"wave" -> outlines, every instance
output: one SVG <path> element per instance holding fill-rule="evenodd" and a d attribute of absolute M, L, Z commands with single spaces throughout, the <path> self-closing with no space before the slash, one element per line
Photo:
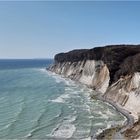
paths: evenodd
<path fill-rule="evenodd" d="M 75 125 L 71 124 L 63 124 L 54 132 L 53 137 L 58 138 L 71 138 L 76 129 Z"/>
<path fill-rule="evenodd" d="M 67 93 L 71 95 L 72 97 L 80 97 L 82 96 L 78 94 L 80 94 L 80 90 L 75 89 L 71 87 L 65 87 L 65 93 Z M 78 96 L 78 95 L 79 95 L 80 96 Z"/>
<path fill-rule="evenodd" d="M 66 138 L 70 138 L 74 135 L 73 134 L 76 130 L 76 128 L 74 124 L 71 123 L 74 122 L 76 120 L 77 116 L 68 116 L 64 118 L 62 123 L 58 125 L 57 126 L 51 133 L 49 136 L 48 134 L 48 136 L 56 138 L 62 138 L 60 139 L 64 138 L 62 139 Z"/>
<path fill-rule="evenodd" d="M 41 125 L 40 123 L 45 113 L 47 113 L 47 110 L 45 110 L 36 121 L 37 123 L 36 127 L 35 125 L 34 127 L 25 137 L 25 138 L 29 138 L 33 137 L 36 133 L 37 132 L 43 129 L 53 125 L 55 124 L 57 119 L 60 118 L 61 118 L 61 117 L 63 113 L 62 109 L 57 115 L 52 117 L 50 121 L 49 119 L 49 124 L 45 124 Z"/>
<path fill-rule="evenodd" d="M 18 100 L 15 102 L 9 104 L 9 100 L 8 99 L 7 100 L 5 96 L 5 99 L 3 96 L 2 100 L 3 98 L 4 103 L 2 103 L 2 106 L 1 104 L 0 109 L 3 108 L 8 108 L 12 106 L 12 107 L 16 105 L 24 102 L 24 99 Z M 7 111 L 5 110 L 4 110 L 5 112 Z M 1 111 L 0 113 L 2 113 Z M 4 104 L 5 103 L 7 104 Z"/>
<path fill-rule="evenodd" d="M 70 95 L 68 94 L 63 94 L 61 95 L 55 99 L 50 100 L 48 101 L 59 103 L 65 103 L 65 99 L 71 98 L 70 97 Z"/>
<path fill-rule="evenodd" d="M 34 69 L 38 71 L 38 70 L 42 72 L 46 72 L 45 73 L 48 71 L 44 68 L 39 68 L 41 69 Z"/>
<path fill-rule="evenodd" d="M 46 73 L 50 76 L 55 79 L 56 83 L 61 83 L 62 82 L 67 86 L 76 86 L 75 81 L 73 81 L 70 79 L 66 78 L 61 75 L 59 75 L 53 72 L 46 71 Z M 43 71 L 45 70 L 40 70 Z"/>
<path fill-rule="evenodd" d="M 57 103 L 62 103 L 67 105 L 70 111 L 75 111 L 75 114 L 72 115 L 78 115 L 79 115 L 77 120 L 77 116 L 76 117 L 70 116 L 67 118 L 63 118 L 63 121 L 57 124 L 56 126 L 48 136 L 47 134 L 48 137 L 53 138 L 65 139 L 67 138 L 80 137 L 81 140 L 82 138 L 83 137 L 85 137 L 83 139 L 91 139 L 91 138 L 93 131 L 96 132 L 93 134 L 97 134 L 103 131 L 103 129 L 100 129 L 101 125 L 104 129 L 105 127 L 109 128 L 111 126 L 111 122 L 109 121 L 109 117 L 112 116 L 113 116 L 113 114 L 110 110 L 106 110 L 104 106 L 105 103 L 102 102 L 97 100 L 93 100 L 91 101 L 90 95 L 92 94 L 93 90 L 92 89 L 88 89 L 87 86 L 79 84 L 79 83 L 73 81 L 51 72 L 47 72 L 48 75 L 54 78 L 56 83 L 64 83 L 64 89 L 65 93 L 60 95 L 60 96 L 55 99 L 49 100 L 49 101 Z M 80 123 L 85 120 L 85 121 L 89 120 L 93 123 L 87 127 L 88 131 L 86 133 L 85 131 L 87 130 L 81 128 L 77 128 L 77 127 L 76 123 Z M 88 134 L 88 136 L 82 136 L 84 133 Z M 92 128 L 92 125 L 95 126 L 94 130 Z M 98 121 L 100 122 L 93 121 L 94 119 Z M 104 123 L 102 123 L 102 121 L 107 121 Z M 90 133 L 90 129 L 92 129 L 91 132 Z M 110 104 L 107 105 L 110 106 Z M 112 110 L 112 105 L 111 108 Z M 78 120 L 81 119 L 80 121 Z M 85 123 L 87 122 L 82 122 Z M 77 130 L 77 135 L 76 133 Z M 78 135 L 79 132 L 79 137 Z M 93 113 L 92 111 L 93 109 Z M 94 115 L 95 113 L 95 117 Z M 101 123 L 100 121 L 101 119 Z M 88 133 L 89 131 L 89 135 Z"/>
<path fill-rule="evenodd" d="M 2 131 L 9 128 L 16 120 L 12 120 L 14 121 L 8 123 L 8 124 L 3 126 L 0 130 L 1 131 Z"/>
<path fill-rule="evenodd" d="M 47 73 L 47 75 L 55 79 L 56 83 L 64 82 L 66 80 L 59 75 L 55 73 L 44 70 L 40 69 L 40 71 Z"/>
<path fill-rule="evenodd" d="M 13 130 L 9 128 L 12 128 L 14 125 L 18 120 L 24 111 L 25 110 L 25 106 L 24 102 L 23 102 L 19 111 L 20 112 L 18 112 L 14 115 L 16 116 L 12 118 L 11 116 L 12 121 L 11 121 L 7 124 L 1 129 L 0 130 L 1 131 L 6 129 L 10 129 L 8 130 L 10 131 Z M 9 132 L 9 133 L 10 133 L 10 132 Z"/>
<path fill-rule="evenodd" d="M 40 125 L 41 121 L 45 115 L 46 115 L 48 111 L 47 108 L 40 114 L 41 115 L 37 118 L 38 119 L 33 121 L 37 122 L 37 123 L 35 127 L 41 126 Z M 52 117 L 51 120 L 48 121 L 53 121 L 54 119 L 59 118 L 61 117 L 63 113 L 62 108 L 57 115 Z"/>
<path fill-rule="evenodd" d="M 46 135 L 48 139 L 49 138 L 67 138 L 71 137 L 76 128 L 75 127 L 73 124 L 70 124 L 76 120 L 76 116 L 68 116 L 64 118 L 58 123 L 57 124 L 55 128 L 54 128 L 50 134 Z M 36 127 L 29 132 L 25 137 L 26 138 L 34 138 L 37 136 L 35 135 L 38 131 L 42 131 L 41 130 L 49 127 L 50 126 L 54 125 L 57 122 L 53 121 L 57 119 L 55 118 L 61 117 L 61 114 L 57 114 L 53 119 L 49 121 L 49 124 L 45 125 L 45 124 L 41 126 Z"/>
<path fill-rule="evenodd" d="M 0 121 L 0 125 L 3 126 L 0 130 L 1 131 L 7 129 L 8 129 L 14 125 L 17 121 L 19 118 L 21 114 L 22 116 L 23 111 L 25 108 L 24 103 L 24 99 L 13 103 L 11 106 L 9 105 L 6 106 L 11 109 L 9 111 L 5 109 L 2 113 L 2 111 L 0 112 L 6 116 L 1 118 L 3 119 Z M 20 111 L 16 112 L 13 110 L 12 111 L 13 107 L 16 108 L 17 108 L 17 106 L 14 105 L 18 105 L 18 107 L 20 106 L 19 110 Z M 17 109 L 15 110 L 17 111 Z M 4 114 L 5 113 L 7 114 Z M 4 119 L 6 120 L 3 120 Z"/>
<path fill-rule="evenodd" d="M 66 84 L 68 86 L 73 86 L 71 85 L 75 86 L 75 82 L 70 79 L 63 77 L 62 76 L 57 74 L 53 72 L 48 71 L 45 69 L 40 69 L 38 70 L 45 73 L 49 76 L 50 76 L 55 79 L 56 83 L 61 83 L 62 82 Z"/>

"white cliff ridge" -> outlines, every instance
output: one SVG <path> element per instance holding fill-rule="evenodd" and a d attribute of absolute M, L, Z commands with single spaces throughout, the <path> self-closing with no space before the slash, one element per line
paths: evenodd
<path fill-rule="evenodd" d="M 52 65 L 49 69 L 54 72 L 58 74 L 60 74 L 64 76 L 73 80 L 79 81 L 80 82 L 95 90 L 99 91 L 103 93 L 106 91 L 109 85 L 109 81 L 110 79 L 109 75 L 109 71 L 107 67 L 104 63 L 105 62 L 101 61 L 87 60 L 87 61 L 69 62 L 59 63 L 55 65 Z"/>
<path fill-rule="evenodd" d="M 118 105 L 127 110 L 134 116 L 135 121 L 138 120 L 140 113 L 140 73 L 138 72 L 137 72 L 132 75 L 122 77 L 116 82 L 110 86 L 109 85 L 110 76 L 109 75 L 109 71 L 106 65 L 103 61 L 87 60 L 88 61 L 68 62 L 58 63 L 54 65 L 53 65 L 48 69 L 58 74 L 64 75 L 63 76 L 80 82 L 97 91 L 101 92 L 106 99 L 109 99 L 114 102 Z"/>

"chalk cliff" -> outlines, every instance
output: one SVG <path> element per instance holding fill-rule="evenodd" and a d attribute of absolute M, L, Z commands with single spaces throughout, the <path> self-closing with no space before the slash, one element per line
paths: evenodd
<path fill-rule="evenodd" d="M 100 92 L 105 99 L 109 99 L 115 103 L 119 106 L 129 111 L 131 115 L 133 115 L 136 123 L 140 116 L 140 45 L 109 45 L 111 46 L 99 47 L 91 49 L 75 50 L 65 53 L 61 53 L 56 55 L 55 58 L 55 63 L 47 69 L 58 74 L 60 74 L 73 80 L 75 80 L 87 85 L 89 87 L 94 89 L 95 90 Z"/>
<path fill-rule="evenodd" d="M 86 61 L 82 60 L 84 61 L 70 62 L 58 62 L 50 67 L 49 66 L 49 70 L 50 70 L 58 74 L 64 75 L 64 76 L 73 80 L 75 80 L 87 85 L 89 87 L 93 88 L 95 90 L 99 91 L 103 93 L 106 91 L 109 84 L 110 77 L 109 76 L 109 71 L 106 65 L 103 61 L 87 60 Z"/>
<path fill-rule="evenodd" d="M 139 119 L 140 115 L 140 72 L 136 72 L 133 74 L 122 77 L 116 82 L 114 83 L 109 87 L 108 88 L 104 95 L 105 98 L 112 100 L 117 104 L 119 105 L 130 112 L 131 115 L 132 113 L 132 117 L 133 115 L 136 122 Z"/>

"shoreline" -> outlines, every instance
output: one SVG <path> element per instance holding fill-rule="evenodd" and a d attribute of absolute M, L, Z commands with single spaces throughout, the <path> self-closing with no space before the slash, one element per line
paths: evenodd
<path fill-rule="evenodd" d="M 102 102 L 108 103 L 116 109 L 116 111 L 117 111 L 122 114 L 122 115 L 126 117 L 126 121 L 121 126 L 119 125 L 105 129 L 99 134 L 96 137 L 95 135 L 95 139 L 99 140 L 108 138 L 109 139 L 126 139 L 124 135 L 123 136 L 123 132 L 129 128 L 134 124 L 134 120 L 133 116 L 128 113 L 130 112 L 126 110 L 121 107 L 115 103 L 108 99 L 105 99 L 100 92 L 99 95 L 91 95 L 91 98 L 95 97 L 99 100 L 104 101 Z M 109 138 L 110 137 L 112 138 Z"/>
<path fill-rule="evenodd" d="M 102 137 L 102 135 L 106 135 L 104 136 L 108 135 L 105 133 L 108 133 L 110 137 L 111 134 L 111 138 L 116 137 L 113 139 L 125 139 L 125 137 L 122 133 L 126 130 L 130 128 L 134 123 L 134 117 L 128 113 L 130 112 L 121 107 L 117 104 L 108 99 L 104 98 L 101 92 L 97 91 L 95 91 L 99 94 L 94 94 L 89 96 L 92 98 L 96 97 L 99 100 L 109 104 L 113 107 L 114 107 L 115 110 L 124 116 L 125 116 L 126 120 L 122 125 L 118 125 L 108 128 L 104 129 L 101 133 L 98 134 L 93 137 L 91 135 L 91 140 L 98 140 L 97 136 L 98 138 L 99 136 L 99 140 L 103 140 Z M 77 82 L 86 86 L 88 87 L 86 88 L 92 89 L 94 92 L 94 90 L 85 84 L 81 83 L 77 81 Z M 116 132 L 112 132 L 112 130 L 114 131 Z M 62 77 L 65 78 L 67 77 Z M 60 76 L 62 76 L 61 74 Z M 68 79 L 70 79 L 69 77 Z M 73 81 L 75 81 L 74 79 Z M 117 132 L 117 136 L 116 134 Z M 104 140 L 106 140 L 105 138 Z"/>
<path fill-rule="evenodd" d="M 140 103 L 139 101 L 140 97 L 140 67 L 139 63 L 140 59 L 140 45 L 119 44 L 121 45 L 108 45 L 100 47 L 96 47 L 89 49 L 78 49 L 72 50 L 68 52 L 63 52 L 55 55 L 54 60 L 56 61 L 47 69 L 75 81 L 77 81 L 85 85 L 89 88 L 99 93 L 97 98 L 113 106 L 115 110 L 125 117 L 125 122 L 123 118 L 120 124 L 123 124 L 118 133 L 121 135 L 125 136 L 127 131 L 130 137 L 136 138 L 137 136 L 140 140 L 140 125 L 133 124 L 137 122 L 140 123 L 140 107 L 139 109 Z M 111 125 L 107 128 L 112 127 Z M 134 67 L 129 67 L 131 65 Z M 131 136 L 130 134 L 131 131 Z"/>
<path fill-rule="evenodd" d="M 121 125 L 112 126 L 112 127 L 104 129 L 102 132 L 94 136 L 91 136 L 91 139 L 94 140 L 98 140 L 97 136 L 98 138 L 99 136 L 99 140 L 103 139 L 102 138 L 102 135 L 107 136 L 105 135 L 109 135 L 110 137 L 110 134 L 112 139 L 112 137 L 118 137 L 115 139 L 119 139 L 121 136 L 121 140 L 123 138 L 124 140 L 125 136 L 122 133 L 129 128 L 134 124 L 134 117 L 128 113 L 130 112 L 126 110 L 117 104 L 113 102 L 108 99 L 105 99 L 102 94 L 101 92 L 94 90 L 91 88 L 85 84 L 81 83 L 78 81 L 75 82 L 77 82 L 86 86 L 88 87 L 86 88 L 92 89 L 92 91 L 95 91 L 96 93 L 97 94 L 92 94 L 90 95 L 91 99 L 95 97 L 97 98 L 95 99 L 97 99 L 106 103 L 107 103 L 113 107 L 114 107 L 115 110 L 121 114 L 126 118 L 126 121 Z M 67 78 L 65 77 L 62 77 L 62 75 L 58 74 L 59 75 L 63 78 Z M 48 71 L 53 73 L 52 71 L 46 70 Z M 118 133 L 117 136 L 115 136 L 116 134 L 117 133 Z M 70 80 L 74 81 L 76 80 L 72 80 L 72 79 Z M 112 131 L 113 129 L 113 133 Z M 109 133 L 111 132 L 111 134 Z M 105 138 L 104 140 L 106 140 Z M 71 78 L 68 78 L 69 79 Z"/>

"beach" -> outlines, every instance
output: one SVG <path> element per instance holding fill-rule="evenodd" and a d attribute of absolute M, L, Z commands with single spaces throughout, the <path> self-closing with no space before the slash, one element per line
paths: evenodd
<path fill-rule="evenodd" d="M 98 140 L 102 140 L 100 139 L 104 140 L 108 139 L 113 140 L 122 139 L 126 139 L 126 138 L 123 133 L 125 132 L 123 131 L 125 131 L 133 126 L 134 122 L 134 117 L 128 113 L 130 112 L 126 110 L 122 108 L 122 107 L 108 99 L 105 99 L 101 94 L 100 92 L 98 96 L 97 94 L 97 97 L 98 99 L 108 103 L 112 105 L 115 109 L 126 117 L 126 120 L 123 125 L 113 126 L 111 128 L 104 130 L 96 137 Z M 91 97 L 92 99 L 92 96 Z"/>

